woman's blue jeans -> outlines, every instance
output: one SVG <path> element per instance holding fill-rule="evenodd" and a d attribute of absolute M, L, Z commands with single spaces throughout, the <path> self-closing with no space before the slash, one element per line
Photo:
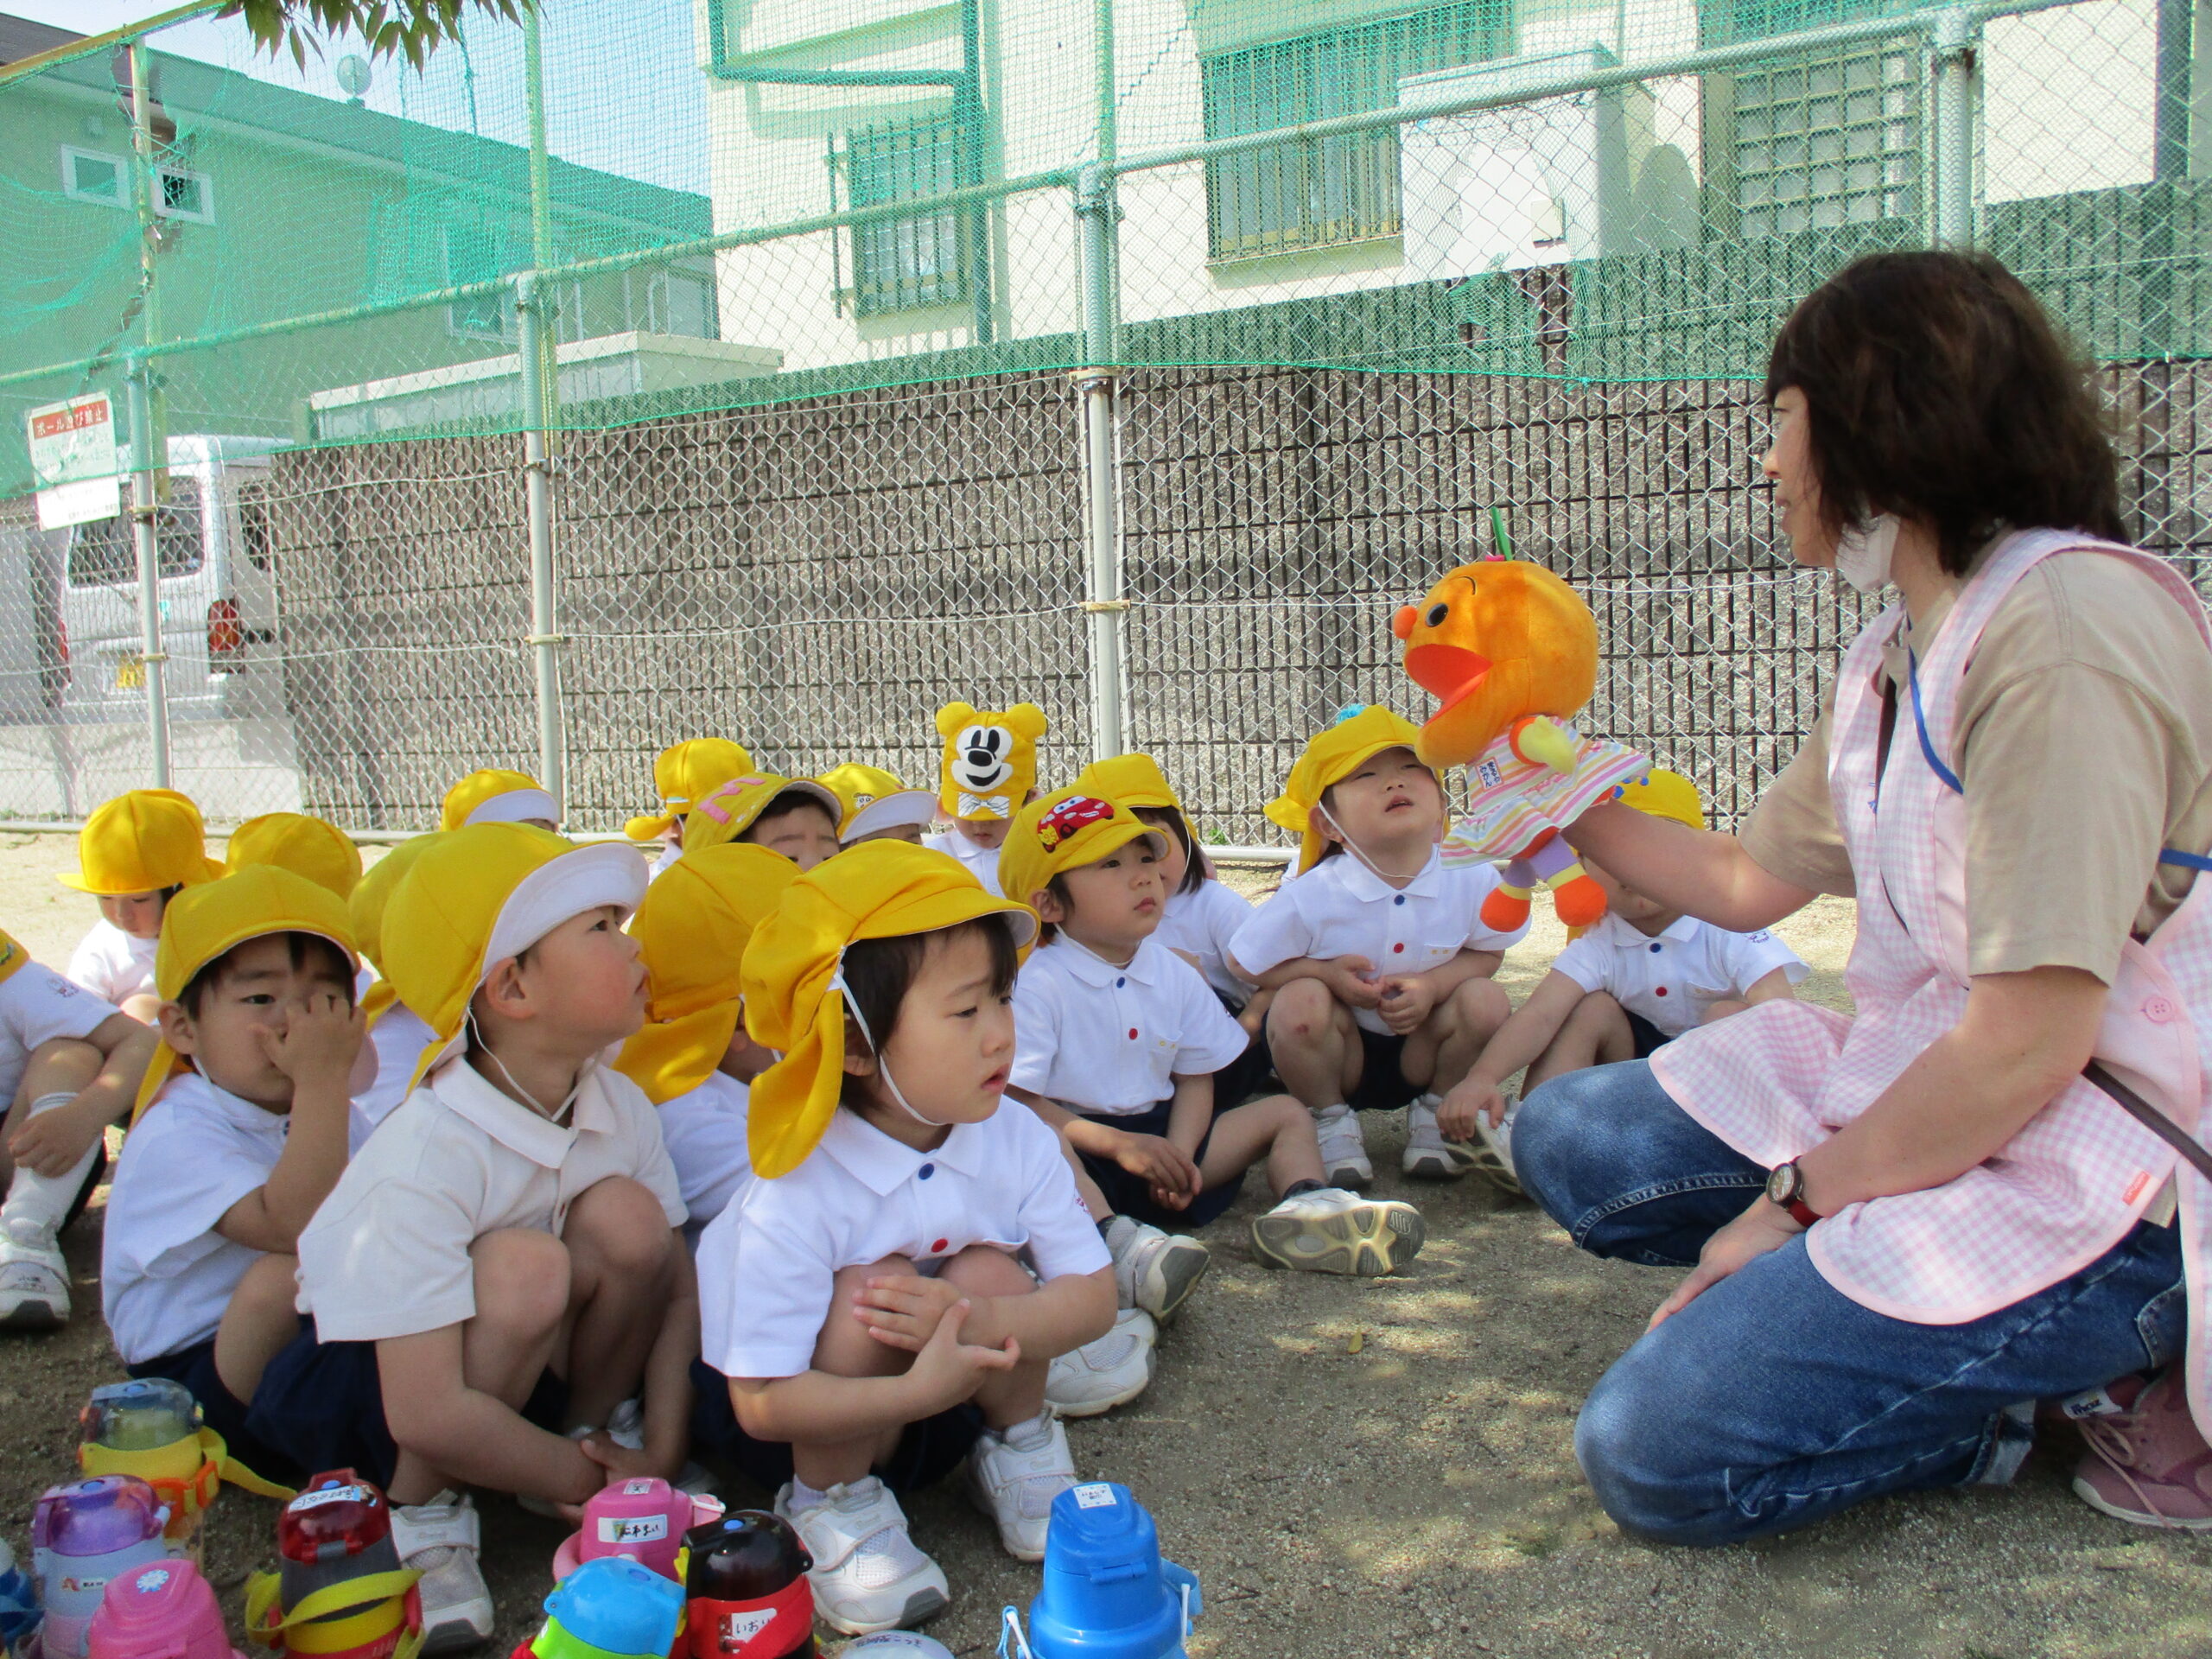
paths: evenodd
<path fill-rule="evenodd" d="M 2082 1271 L 1985 1318 L 1950 1326 L 1904 1323 L 1867 1310 L 1835 1290 L 1812 1265 L 1802 1237 L 1754 1261 L 1633 1344 L 1594 1388 L 1577 1422 L 1576 1454 L 1600 1502 L 1625 1532 L 1653 1542 L 1719 1546 L 1805 1526 L 1881 1493 L 2009 1481 L 2030 1448 L 2037 1400 L 2068 1395 L 2171 1360 L 2181 1351 L 2187 1317 L 2178 1228 L 2144 1224 Z M 1581 1249 L 1654 1266 L 1689 1267 L 1709 1236 L 1762 1197 L 1764 1173 L 1681 1111 L 1641 1060 L 1567 1074 L 1534 1091 L 1516 1116 L 1511 1147 L 1521 1184 Z"/>

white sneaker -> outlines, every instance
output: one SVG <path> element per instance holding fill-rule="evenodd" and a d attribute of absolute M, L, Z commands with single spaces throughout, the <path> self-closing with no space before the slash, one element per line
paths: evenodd
<path fill-rule="evenodd" d="M 71 1312 L 68 1271 L 54 1229 L 29 1217 L 17 1217 L 0 1225 L 0 1327 L 18 1330 L 51 1330 L 67 1322 Z"/>
<path fill-rule="evenodd" d="M 1472 1167 L 1508 1193 L 1519 1195 L 1523 1190 L 1518 1182 L 1510 1149 L 1511 1133 L 1520 1103 L 1517 1098 L 1508 1096 L 1506 1111 L 1498 1125 L 1493 1128 L 1485 1117 L 1478 1117 L 1477 1130 L 1479 1144 L 1475 1152 Z"/>
<path fill-rule="evenodd" d="M 1348 1104 L 1338 1103 L 1314 1114 L 1314 1121 L 1325 1178 L 1333 1188 L 1363 1191 L 1373 1181 L 1373 1167 L 1368 1157 L 1358 1116 Z"/>
<path fill-rule="evenodd" d="M 1211 1265 L 1211 1250 L 1197 1239 L 1174 1235 L 1124 1216 L 1116 1216 L 1108 1227 L 1107 1240 L 1113 1262 L 1119 1306 L 1142 1310 L 1161 1323 L 1169 1321 Z"/>
<path fill-rule="evenodd" d="M 1425 1094 L 1408 1107 L 1407 1141 L 1402 1159 L 1402 1172 L 1411 1179 L 1457 1181 L 1477 1165 L 1477 1148 L 1467 1143 L 1447 1140 L 1436 1123 L 1440 1100 L 1433 1094 Z"/>
<path fill-rule="evenodd" d="M 873 1475 L 855 1482 L 830 1486 L 821 1500 L 800 1510 L 793 1505 L 794 1484 L 786 1484 L 775 1497 L 773 1510 L 794 1528 L 815 1564 L 808 1573 L 818 1615 L 841 1633 L 859 1636 L 918 1624 L 950 1605 L 949 1583 L 940 1567 L 914 1545 L 897 1497 Z"/>
<path fill-rule="evenodd" d="M 1005 1433 L 985 1429 L 969 1454 L 968 1469 L 970 1496 L 978 1509 L 995 1518 L 1004 1548 L 1018 1560 L 1034 1563 L 1043 1560 L 1052 1502 L 1059 1493 L 1077 1484 L 1076 1472 L 1064 1425 L 1047 1414 Z"/>
<path fill-rule="evenodd" d="M 1425 1224 L 1417 1209 L 1403 1201 L 1368 1199 L 1342 1189 L 1323 1187 L 1286 1198 L 1252 1222 L 1252 1238 L 1263 1260 L 1281 1268 L 1370 1277 L 1392 1273 L 1414 1260 L 1425 1239 Z"/>
<path fill-rule="evenodd" d="M 1140 1309 L 1129 1308 L 1118 1311 L 1115 1325 L 1104 1336 L 1050 1361 L 1046 1392 L 1046 1402 L 1060 1416 L 1069 1418 L 1093 1417 L 1134 1400 L 1147 1389 L 1154 1374 L 1157 1326 L 1151 1315 Z"/>
<path fill-rule="evenodd" d="M 423 1654 L 432 1655 L 471 1649 L 490 1638 L 494 1624 L 493 1602 L 480 1567 L 480 1533 L 478 1516 L 469 1497 L 448 1490 L 423 1504 L 391 1507 L 391 1538 L 402 1567 L 421 1573 L 418 1586 L 423 1624 Z"/>

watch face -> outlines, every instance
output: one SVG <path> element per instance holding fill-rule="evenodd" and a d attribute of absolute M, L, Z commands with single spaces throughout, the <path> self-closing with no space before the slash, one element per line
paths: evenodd
<path fill-rule="evenodd" d="M 1770 1202 L 1786 1207 L 1796 1196 L 1800 1184 L 1798 1168 L 1793 1160 L 1779 1166 L 1769 1173 L 1766 1183 L 1766 1196 Z"/>

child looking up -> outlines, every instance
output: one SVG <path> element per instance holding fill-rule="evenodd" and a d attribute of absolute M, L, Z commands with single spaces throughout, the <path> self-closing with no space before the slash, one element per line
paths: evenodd
<path fill-rule="evenodd" d="M 187 890 L 169 906 L 158 965 L 162 1046 L 145 1080 L 150 1103 L 125 1141 L 105 1214 L 102 1274 L 104 1310 L 117 1350 L 132 1376 L 163 1376 L 184 1384 L 200 1403 L 206 1421 L 249 1466 L 283 1479 L 306 1474 L 252 1440 L 246 1413 L 269 1360 L 299 1333 L 294 1305 L 298 1236 L 337 1181 L 347 1158 L 348 1093 L 365 1025 L 352 998 L 357 962 L 345 906 L 331 892 L 288 870 L 264 865 Z"/>
<path fill-rule="evenodd" d="M 79 870 L 57 876 L 62 885 L 97 897 L 101 917 L 72 956 L 67 975 L 72 981 L 150 1026 L 160 1001 L 154 994 L 155 958 L 164 906 L 181 887 L 213 880 L 224 873 L 223 867 L 207 857 L 201 814 L 186 797 L 168 790 L 137 790 L 109 800 L 90 816 L 79 836 Z"/>
<path fill-rule="evenodd" d="M 1230 944 L 1236 970 L 1277 994 L 1265 1020 L 1270 1054 L 1285 1086 L 1313 1112 L 1331 1185 L 1362 1190 L 1373 1179 L 1357 1111 L 1390 1109 L 1411 1100 L 1402 1169 L 1410 1176 L 1455 1179 L 1471 1166 L 1471 1152 L 1449 1144 L 1436 1129 L 1436 1108 L 1510 1012 L 1505 994 L 1492 981 L 1503 950 L 1526 932 L 1495 933 L 1479 921 L 1481 902 L 1499 880 L 1490 865 L 1446 868 L 1437 852 L 1447 820 L 1440 780 L 1414 754 L 1415 728 L 1389 709 L 1370 708 L 1349 713 L 1309 741 L 1268 816 L 1302 836 L 1296 876 L 1258 909 Z"/>
<path fill-rule="evenodd" d="M 449 789 L 442 803 L 439 830 L 450 830 L 479 823 L 522 823 L 552 833 L 559 830 L 560 808 L 550 792 L 530 775 L 508 769 L 487 768 L 470 772 Z"/>
<path fill-rule="evenodd" d="M 1465 1078 L 1447 1096 L 1439 1114 L 1439 1129 L 1455 1142 L 1479 1136 L 1485 1150 L 1478 1165 L 1486 1175 L 1515 1190 L 1509 1135 L 1516 1103 L 1503 1095 L 1503 1082 L 1526 1065 L 1523 1096 L 1555 1077 L 1598 1065 L 1645 1058 L 1683 1032 L 1764 1001 L 1789 999 L 1808 971 L 1803 961 L 1770 932 L 1733 933 L 1661 906 L 1586 860 L 1586 867 L 1606 895 L 1607 913 L 1561 951 L 1543 981 L 1498 1031 Z M 1705 829 L 1705 810 L 1694 785 L 1677 773 L 1657 769 L 1623 789 L 1623 801 L 1650 815 Z"/>
<path fill-rule="evenodd" d="M 753 1043 L 742 1027 L 740 964 L 755 927 L 799 873 L 791 861 L 761 846 L 727 844 L 693 850 L 652 886 L 630 925 L 649 977 L 645 1021 L 624 1046 L 615 1068 L 639 1087 L 658 1110 L 663 1138 L 676 1172 L 689 1217 L 685 1234 L 695 1240 L 752 1177 L 747 1146 L 747 1082 L 773 1059 Z"/>
<path fill-rule="evenodd" d="M 695 806 L 684 830 L 685 855 L 707 847 L 737 842 L 756 844 L 782 855 L 804 873 L 832 856 L 838 851 L 838 827 L 843 815 L 842 804 L 834 792 L 817 781 L 755 773 L 725 784 Z"/>
<path fill-rule="evenodd" d="M 68 1271 L 57 1241 L 60 1229 L 89 1197 L 99 1174 L 102 1130 L 127 1116 L 156 1046 L 155 1031 L 31 958 L 21 944 L 0 932 L 0 1102 L 10 1103 L 5 1126 L 16 1164 L 0 1212 L 0 1328 L 48 1330 L 66 1321 L 71 1311 Z"/>
<path fill-rule="evenodd" d="M 970 1492 L 1018 1560 L 1041 1560 L 1052 1498 L 1076 1480 L 1064 1429 L 1043 1405 L 1048 1360 L 1106 1333 L 1115 1313 L 1111 1267 L 1055 1136 L 1028 1111 L 1000 1104 L 1015 1048 L 1011 996 L 1018 950 L 1035 928 L 1027 910 L 990 895 L 944 857 L 897 842 L 868 842 L 792 884 L 753 937 L 743 967 L 746 1021 L 755 1039 L 786 1057 L 754 1081 L 749 1123 L 756 1179 L 707 1230 L 699 1249 L 704 1343 L 698 1433 L 765 1485 L 810 1554 L 816 1608 L 834 1628 L 854 1635 L 919 1623 L 949 1603 L 944 1571 L 913 1543 L 895 1492 L 934 1483 L 968 1459 Z"/>
<path fill-rule="evenodd" d="M 1014 994 L 1019 1043 L 1011 1089 L 1065 1136 L 1114 1211 L 1140 1222 L 1204 1226 L 1233 1203 L 1246 1170 L 1262 1162 L 1277 1203 L 1251 1224 L 1255 1247 L 1272 1265 L 1364 1275 L 1388 1273 L 1416 1255 L 1424 1236 L 1420 1215 L 1405 1203 L 1367 1201 L 1325 1184 L 1312 1116 L 1287 1095 L 1218 1109 L 1212 1074 L 1243 1054 L 1247 1039 L 1195 970 L 1154 939 L 1166 899 L 1160 863 L 1170 837 L 1147 827 L 1128 809 L 1070 787 L 1034 802 L 1014 818 L 1000 867 L 1046 924 L 1046 940 L 1023 967 Z"/>
<path fill-rule="evenodd" d="M 429 1649 L 484 1640 L 493 1625 L 492 1601 L 476 1563 L 480 1535 L 463 1485 L 575 1505 L 610 1480 L 678 1472 L 685 1443 L 697 1312 L 678 1190 L 650 1102 L 601 1058 L 642 1022 L 645 988 L 636 944 L 620 928 L 647 887 L 644 859 L 622 843 L 582 846 L 521 823 L 481 823 L 448 832 L 419 854 L 385 906 L 381 943 L 395 991 L 436 1036 L 427 1078 L 371 1135 L 299 1239 L 299 1308 L 313 1324 L 268 1364 L 248 1415 L 251 1432 L 304 1469 L 352 1467 L 387 1488 L 402 1564 L 417 1568 Z M 643 1391 L 643 1449 L 601 1432 L 623 1402 Z"/>
<path fill-rule="evenodd" d="M 878 839 L 897 839 L 919 846 L 938 813 L 938 802 L 927 791 L 908 788 L 892 772 L 858 763 L 846 763 L 824 774 L 817 780 L 836 795 L 844 810 L 837 830 L 842 848 Z"/>
<path fill-rule="evenodd" d="M 1050 728 L 1046 716 L 1035 704 L 1023 702 L 1002 712 L 981 711 L 961 701 L 945 705 L 937 713 L 936 728 L 944 744 L 941 759 L 938 808 L 950 829 L 926 837 L 924 844 L 959 859 L 989 893 L 1000 893 L 996 862 L 1014 814 L 1035 796 L 1038 741 Z"/>
<path fill-rule="evenodd" d="M 755 771 L 751 754 L 737 743 L 721 738 L 697 738 L 679 742 L 664 750 L 654 760 L 654 779 L 659 813 L 632 817 L 625 825 L 625 836 L 642 850 L 655 849 L 657 854 L 650 872 L 656 879 L 682 856 L 685 823 L 695 805 L 724 785 Z"/>

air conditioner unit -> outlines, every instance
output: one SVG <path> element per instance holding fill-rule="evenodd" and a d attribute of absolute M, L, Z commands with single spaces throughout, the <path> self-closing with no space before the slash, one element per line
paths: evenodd
<path fill-rule="evenodd" d="M 1413 278 L 1451 278 L 1583 260 L 1648 246 L 1637 204 L 1637 178 L 1653 149 L 1653 98 L 1641 84 L 1631 84 L 1414 121 L 1402 130 L 1401 156 L 1406 271 Z M 1595 42 L 1579 50 L 1502 60 L 1406 77 L 1399 82 L 1400 105 L 1431 105 L 1459 98 L 1504 94 L 1613 67 L 1617 60 Z"/>

